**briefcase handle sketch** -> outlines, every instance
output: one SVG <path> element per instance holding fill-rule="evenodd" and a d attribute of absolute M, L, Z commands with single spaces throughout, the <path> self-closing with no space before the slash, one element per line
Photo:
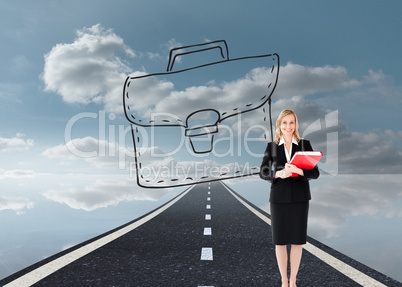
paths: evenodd
<path fill-rule="evenodd" d="M 218 52 L 222 59 L 221 61 L 225 60 L 229 60 L 229 50 L 227 44 L 225 40 L 219 40 L 217 41 L 210 42 L 199 44 L 186 46 L 173 48 L 170 51 L 169 55 L 169 59 L 167 68 L 167 72 L 171 72 L 173 68 L 175 61 L 179 57 L 196 53 L 211 51 L 213 50 Z M 210 63 L 202 63 L 199 67 L 205 65 L 212 64 Z M 213 63 L 219 63 L 219 61 Z"/>
<path fill-rule="evenodd" d="M 138 72 L 126 78 L 123 91 L 123 104 L 126 118 L 132 125 L 134 148 L 138 183 L 142 186 L 141 181 L 141 169 L 144 165 L 139 150 L 145 147 L 140 145 L 146 143 L 148 148 L 154 148 L 148 139 L 144 139 L 144 135 L 138 132 L 138 128 L 156 128 L 169 129 L 179 127 L 182 131 L 182 136 L 186 138 L 192 150 L 189 154 L 209 156 L 214 149 L 214 137 L 219 134 L 219 126 L 226 120 L 232 117 L 258 109 L 264 106 L 270 98 L 276 87 L 279 74 L 279 55 L 275 53 L 230 59 L 228 46 L 225 40 L 204 43 L 174 48 L 170 50 L 166 72 L 152 73 Z M 234 88 L 236 83 L 232 78 L 241 78 L 247 85 L 248 77 L 254 77 L 257 69 L 264 69 L 266 76 L 263 80 L 263 87 L 249 88 L 250 93 L 243 95 L 241 90 Z M 193 183 L 199 181 L 207 181 L 254 174 L 259 171 L 240 173 L 211 179 L 192 177 L 192 182 L 178 183 L 177 177 L 174 183 L 166 186 L 174 186 Z M 157 180 L 156 183 L 147 182 L 147 187 L 160 187 L 160 183 L 167 180 Z M 244 76 L 244 70 L 250 72 Z M 219 83 L 215 81 L 222 78 Z"/>

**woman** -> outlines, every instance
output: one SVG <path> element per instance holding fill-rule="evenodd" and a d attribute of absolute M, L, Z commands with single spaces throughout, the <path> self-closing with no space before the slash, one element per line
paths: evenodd
<path fill-rule="evenodd" d="M 309 201 L 311 198 L 310 189 L 308 180 L 318 178 L 319 172 L 317 165 L 313 170 L 301 169 L 288 163 L 293 155 L 297 151 L 313 151 L 309 141 L 300 138 L 298 131 L 298 123 L 296 114 L 291 110 L 286 109 L 281 112 L 276 122 L 276 133 L 274 142 L 268 143 L 261 166 L 260 173 L 260 178 L 271 181 L 270 201 L 272 240 L 275 245 L 276 255 L 278 265 L 282 281 L 282 287 L 296 287 L 296 278 L 301 259 L 302 251 L 302 245 L 306 243 L 307 231 L 307 221 L 309 205 Z M 290 266 L 291 270 L 289 280 L 287 274 L 287 264 L 288 260 L 287 249 L 287 245 L 291 245 L 290 258 Z M 293 173 L 297 173 L 298 177 L 289 177 Z"/>

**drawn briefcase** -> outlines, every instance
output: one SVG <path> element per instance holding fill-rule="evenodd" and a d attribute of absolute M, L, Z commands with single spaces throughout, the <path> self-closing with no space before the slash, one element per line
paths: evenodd
<path fill-rule="evenodd" d="M 230 59 L 226 40 L 216 41 L 171 49 L 166 72 L 152 73 L 138 72 L 126 78 L 123 91 L 123 102 L 125 114 L 131 126 L 134 148 L 137 182 L 139 186 L 157 188 L 187 185 L 203 182 L 240 177 L 259 173 L 259 168 L 266 145 L 266 131 L 270 128 L 267 122 L 268 102 L 277 84 L 279 72 L 279 55 L 269 54 Z"/>

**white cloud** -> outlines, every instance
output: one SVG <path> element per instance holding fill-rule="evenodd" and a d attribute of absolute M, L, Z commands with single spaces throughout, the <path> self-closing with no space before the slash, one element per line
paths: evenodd
<path fill-rule="evenodd" d="M 140 147 L 137 151 L 139 157 L 137 162 L 141 167 L 141 175 L 142 180 L 150 180 L 153 184 L 160 180 L 177 179 L 183 180 L 175 184 L 188 184 L 187 178 L 191 178 L 196 181 L 205 175 L 211 178 L 216 178 L 228 176 L 233 176 L 239 172 L 248 174 L 254 163 L 247 164 L 246 160 L 237 158 L 235 163 L 233 158 L 223 157 L 219 154 L 213 154 L 207 159 L 196 157 L 183 157 L 183 153 L 189 155 L 188 146 L 182 145 L 177 152 L 167 152 L 157 147 Z M 51 159 L 61 159 L 67 161 L 83 161 L 91 164 L 96 168 L 124 169 L 132 175 L 136 170 L 134 152 L 132 148 L 119 147 L 116 143 L 110 143 L 90 137 L 73 139 L 65 145 L 60 145 L 46 149 L 42 154 Z"/>
<path fill-rule="evenodd" d="M 56 92 L 62 96 L 64 101 L 71 103 L 81 103 L 86 104 L 90 102 L 104 103 L 109 111 L 121 110 L 121 88 L 127 73 L 131 73 L 131 69 L 115 54 L 121 52 L 130 57 L 136 57 L 135 52 L 125 45 L 122 39 L 118 36 L 110 29 L 105 29 L 99 23 L 89 28 L 85 28 L 77 31 L 77 37 L 73 43 L 63 44 L 58 44 L 48 53 L 44 56 L 45 60 L 44 70 L 42 77 L 46 85 L 45 90 Z"/>
<path fill-rule="evenodd" d="M 84 138 L 77 138 L 71 140 L 64 145 L 63 144 L 46 149 L 42 154 L 51 159 L 59 159 L 72 160 L 81 159 L 92 164 L 98 168 L 117 168 L 121 163 L 123 167 L 126 167 L 126 161 L 131 158 L 130 162 L 134 157 L 134 153 L 132 148 L 121 147 L 115 142 L 111 143 L 107 141 L 98 139 L 91 137 L 86 137 Z"/>
<path fill-rule="evenodd" d="M 368 84 L 381 82 L 382 81 L 385 79 L 386 79 L 386 75 L 384 74 L 382 70 L 380 70 L 377 72 L 370 69 L 368 72 L 368 75 L 364 77 L 364 79 Z"/>
<path fill-rule="evenodd" d="M 328 92 L 341 89 L 359 87 L 362 83 L 355 79 L 349 78 L 346 68 L 338 66 L 309 67 L 291 63 L 287 63 L 286 65 L 280 68 L 280 74 L 277 89 L 274 95 L 277 98 L 288 98 L 303 95 L 310 95 L 322 92 Z"/>
<path fill-rule="evenodd" d="M 72 160 L 76 158 L 76 157 L 73 153 L 68 150 L 67 145 L 61 145 L 63 144 L 54 147 L 48 148 L 41 154 L 51 159 L 58 159 L 56 158 L 63 159 L 70 159 Z"/>
<path fill-rule="evenodd" d="M 177 40 L 173 38 L 171 39 L 166 43 L 161 46 L 167 50 L 165 51 L 170 51 L 171 49 L 179 47 L 183 47 L 185 45 L 181 44 L 183 43 L 177 42 Z"/>
<path fill-rule="evenodd" d="M 339 121 L 329 128 L 325 118 L 331 111 L 322 109 L 317 103 L 307 100 L 300 96 L 287 99 L 280 99 L 273 103 L 273 122 L 282 109 L 287 108 L 295 110 L 301 123 L 300 134 L 310 140 L 314 149 L 323 151 L 325 156 L 320 166 L 325 172 L 325 163 L 330 160 L 336 162 L 339 174 L 395 174 L 402 173 L 402 152 L 391 141 L 400 137 L 400 132 L 386 131 L 388 137 L 384 137 L 374 131 L 368 132 L 350 132 L 343 123 Z M 65 145 L 59 145 L 46 150 L 42 153 L 49 158 L 54 158 L 71 160 L 80 158 L 98 168 L 128 168 L 130 163 L 134 163 L 134 154 L 132 148 L 122 147 L 115 143 L 111 143 L 91 137 L 73 139 Z M 164 156 L 163 136 L 158 142 L 158 147 L 145 147 L 140 150 L 142 165 L 154 168 L 171 165 L 179 167 L 187 171 L 189 167 L 175 161 L 178 155 L 174 154 Z M 254 125 L 260 125 L 261 129 L 254 130 L 262 140 L 263 126 L 268 131 L 268 120 L 263 122 L 260 113 L 254 112 L 241 118 L 242 133 Z M 237 136 L 237 122 L 227 121 L 233 132 L 232 136 Z M 315 132 L 306 134 L 307 130 L 318 121 L 318 126 Z M 336 153 L 326 153 L 329 145 L 336 146 Z M 337 137 L 331 140 L 327 137 L 335 132 Z M 194 163 L 194 158 L 190 157 L 186 159 Z M 177 153 L 188 147 L 184 145 Z M 224 133 L 225 129 L 221 127 L 219 131 Z M 220 142 L 220 147 L 225 143 L 230 141 Z M 223 135 L 219 137 L 227 137 L 231 135 Z M 228 145 L 225 150 L 230 149 Z"/>
<path fill-rule="evenodd" d="M 287 108 L 295 110 L 301 123 L 300 134 L 310 140 L 314 149 L 323 151 L 325 156 L 321 164 L 321 168 L 328 172 L 324 163 L 335 162 L 339 173 L 346 174 L 402 174 L 402 151 L 391 142 L 401 137 L 401 132 L 385 131 L 386 137 L 374 131 L 368 132 L 351 132 L 340 120 L 333 123 L 326 122 L 326 116 L 333 111 L 323 109 L 314 102 L 306 100 L 302 97 L 294 97 L 289 99 L 282 99 L 274 102 L 273 119 L 274 124 L 278 114 L 282 109 Z M 134 161 L 133 148 L 120 147 L 115 143 L 109 143 L 105 141 L 99 141 L 95 138 L 87 137 L 80 139 L 74 139 L 66 145 L 62 145 L 49 149 L 44 152 L 48 157 L 69 158 L 74 157 L 70 151 L 78 150 L 86 154 L 96 153 L 95 157 L 82 157 L 99 168 L 104 167 L 116 167 L 119 163 L 121 168 Z M 175 162 L 177 154 L 162 156 L 164 147 L 159 138 L 159 147 L 146 147 L 141 150 L 141 160 L 143 164 L 153 167 L 166 166 L 173 162 L 175 166 L 181 166 L 181 162 Z M 241 117 L 242 137 L 247 130 L 252 130 L 254 134 L 248 134 L 252 138 L 263 138 L 262 134 L 269 131 L 269 121 L 263 121 L 261 114 L 256 111 Z M 226 130 L 221 126 L 219 130 L 221 134 L 216 138 L 237 137 L 238 122 L 228 121 L 224 123 L 230 125 L 226 128 L 232 129 L 232 134 L 223 134 Z M 318 121 L 318 128 L 312 133 L 306 132 Z M 231 142 L 224 141 L 218 145 L 223 148 L 222 144 Z M 337 148 L 335 150 L 329 151 L 330 146 Z M 227 146 L 225 150 L 229 151 L 233 147 Z M 337 135 L 332 139 L 328 137 L 335 134 Z M 187 147 L 185 144 L 178 152 Z M 270 140 L 269 133 L 266 140 Z M 196 159 L 189 157 L 190 161 Z M 103 152 L 102 156 L 96 156 Z M 253 126 L 258 127 L 253 130 Z"/>
<path fill-rule="evenodd" d="M 31 178 L 38 174 L 36 172 L 32 170 L 28 170 L 18 169 L 9 170 L 1 169 L 0 167 L 0 179 L 9 178 L 19 179 L 22 178 Z"/>
<path fill-rule="evenodd" d="M 239 106 L 249 103 L 250 99 L 249 95 L 264 95 L 270 74 L 270 69 L 266 68 L 255 68 L 247 73 L 241 78 L 228 82 L 224 82 L 219 85 L 212 83 L 208 85 L 190 86 L 182 90 L 173 89 L 173 83 L 153 79 L 152 84 L 147 82 L 147 86 L 152 86 L 153 91 L 145 90 L 140 87 L 136 88 L 136 94 L 145 94 L 141 97 L 141 102 L 131 107 L 144 115 L 149 115 L 150 112 L 166 112 L 175 114 L 182 118 L 182 114 L 187 115 L 193 111 L 205 108 L 212 107 L 218 110 L 224 110 L 229 103 L 235 103 Z M 296 96 L 307 95 L 347 88 L 354 88 L 360 86 L 361 82 L 348 77 L 345 67 L 334 67 L 330 66 L 318 67 L 306 67 L 288 62 L 288 64 L 280 68 L 280 74 L 276 91 L 274 92 L 273 99 L 288 99 Z M 153 92 L 156 88 L 159 92 L 157 93 Z"/>
<path fill-rule="evenodd" d="M 11 210 L 15 211 L 18 215 L 24 214 L 25 213 L 24 209 L 31 209 L 34 207 L 34 203 L 28 199 L 23 197 L 8 197 L 0 196 L 0 211 L 5 210 Z"/>
<path fill-rule="evenodd" d="M 376 176 L 366 175 L 344 175 L 331 178 L 328 182 L 323 178 L 318 178 L 316 187 L 313 188 L 309 219 L 310 232 L 313 237 L 335 237 L 339 235 L 342 227 L 350 216 L 355 216 L 368 215 L 374 217 L 381 217 L 402 216 L 401 212 L 398 212 L 391 206 L 402 197 L 402 193 L 400 188 L 401 182 L 400 177 L 389 175 L 380 175 Z M 324 181 L 324 185 L 319 183 L 320 179 Z"/>
<path fill-rule="evenodd" d="M 230 186 L 231 185 L 235 185 L 239 183 L 248 182 L 261 181 L 259 175 L 249 175 L 251 176 L 246 176 L 229 179 L 225 180 L 224 183 Z M 259 207 L 262 208 L 263 210 L 267 210 L 266 207 Z M 235 188 L 234 186 L 234 190 L 236 190 Z"/>
<path fill-rule="evenodd" d="M 138 186 L 135 178 L 129 178 L 125 177 L 116 179 L 110 176 L 111 179 L 105 179 L 104 178 L 94 180 L 93 183 L 82 187 L 72 186 L 71 188 L 71 183 L 65 184 L 60 184 L 61 188 L 53 188 L 41 193 L 45 198 L 60 203 L 65 204 L 74 209 L 79 209 L 87 211 L 92 211 L 99 208 L 104 208 L 110 206 L 115 206 L 123 201 L 143 200 L 150 201 L 156 201 L 171 192 L 172 188 L 142 188 Z M 190 172 L 185 175 L 194 176 L 194 172 L 198 172 L 205 169 L 211 176 L 220 172 L 211 168 L 217 164 L 209 161 L 195 162 L 187 161 L 189 162 L 181 162 L 177 163 L 183 168 L 184 172 Z M 234 170 L 234 165 L 226 165 L 224 168 L 225 171 Z M 162 174 L 158 174 L 158 181 L 169 173 L 162 171 Z M 156 167 L 161 166 L 151 162 Z M 172 172 L 182 172 L 174 169 Z M 194 171 L 194 166 L 198 169 Z M 69 175 L 70 179 L 74 175 Z M 161 167 L 167 166 L 167 164 Z"/>
<path fill-rule="evenodd" d="M 172 38 L 166 43 L 161 45 L 161 46 L 166 54 L 169 54 L 170 50 L 171 50 L 178 47 L 183 47 L 184 45 L 176 40 L 177 39 Z M 179 64 L 181 61 L 181 57 L 179 57 L 176 59 Z M 182 50 L 177 50 L 177 52 L 180 52 Z M 166 58 L 166 63 L 168 60 L 168 58 Z"/>
<path fill-rule="evenodd" d="M 255 95 L 264 95 L 268 92 L 266 88 L 272 76 L 270 68 L 260 66 L 249 71 L 241 77 L 229 81 L 216 83 L 215 81 L 193 85 L 180 89 L 174 86 L 173 82 L 169 82 L 165 79 L 148 78 L 148 83 L 144 84 L 139 81 L 130 86 L 130 95 L 135 95 L 135 102 L 130 107 L 130 113 L 135 114 L 144 121 L 153 113 L 170 113 L 181 119 L 186 119 L 187 115 L 197 110 L 214 108 L 220 112 L 222 118 L 224 111 L 237 107 L 245 107 L 250 104 L 257 104 L 253 102 Z M 282 101 L 302 99 L 303 96 L 332 91 L 359 87 L 365 82 L 349 78 L 346 68 L 337 66 L 309 67 L 289 63 L 281 68 L 277 87 L 273 95 L 274 102 L 280 105 Z M 253 115 L 245 113 L 245 120 Z M 125 105 L 134 100 L 130 97 Z"/>
<path fill-rule="evenodd" d="M 402 182 L 402 178 L 394 175 L 340 175 L 334 176 L 322 175 L 316 180 L 310 181 L 312 197 L 310 203 L 308 229 L 309 235 L 316 239 L 323 238 L 333 238 L 341 235 L 350 218 L 360 216 L 375 218 L 382 218 L 401 217 L 402 213 L 400 208 L 400 204 L 402 197 L 402 192 L 400 188 Z M 269 213 L 270 211 L 268 199 L 269 193 L 270 183 L 262 180 L 258 177 L 254 176 L 224 181 L 237 192 L 264 210 Z"/>
<path fill-rule="evenodd" d="M 97 180 L 96 182 L 83 188 L 74 188 L 54 190 L 54 189 L 48 191 L 41 194 L 46 198 L 59 203 L 63 203 L 74 209 L 81 209 L 87 211 L 92 211 L 99 208 L 103 208 L 116 205 L 122 201 L 145 200 L 152 201 L 156 201 L 170 192 L 168 189 L 143 189 L 138 186 L 134 180 Z"/>
<path fill-rule="evenodd" d="M 161 58 L 160 54 L 157 53 L 147 52 L 145 54 L 147 58 L 151 59 L 152 60 L 157 60 Z"/>
<path fill-rule="evenodd" d="M 83 78 L 94 76 L 94 72 L 102 74 L 106 88 L 102 91 L 120 90 L 113 97 L 106 96 L 102 99 L 108 107 L 116 107 L 116 111 L 121 111 L 121 89 L 124 73 L 116 73 L 116 71 L 126 71 L 130 70 L 113 52 L 119 49 L 134 57 L 133 52 L 123 44 L 123 40 L 110 30 L 106 30 L 99 25 L 78 32 L 78 37 L 72 44 L 58 44 L 46 57 L 44 78 L 48 89 L 54 89 L 73 102 L 81 100 L 75 97 L 92 89 L 92 81 Z M 148 115 L 152 112 L 167 112 L 178 115 L 185 115 L 205 107 L 213 107 L 219 110 L 234 102 L 240 105 L 247 103 L 248 99 L 244 95 L 264 93 L 269 71 L 265 68 L 256 68 L 243 77 L 230 82 L 213 83 L 189 87 L 180 91 L 169 81 L 150 78 L 144 85 L 136 88 L 139 94 L 150 95 L 141 97 L 132 108 L 140 115 Z M 353 92 L 359 89 L 364 89 L 365 85 L 382 85 L 387 78 L 381 70 L 376 72 L 371 70 L 361 81 L 351 78 L 344 67 L 335 66 L 311 67 L 288 63 L 280 68 L 280 74 L 277 88 L 273 96 L 273 121 L 283 108 L 293 108 L 301 121 L 301 132 L 318 119 L 323 119 L 330 110 L 324 110 L 317 103 L 304 99 L 308 95 L 346 89 Z M 340 171 L 351 173 L 388 173 L 387 168 L 392 167 L 390 172 L 397 173 L 402 171 L 402 152 L 373 132 L 366 133 L 350 132 L 343 124 L 339 124 L 336 130 L 331 130 L 338 132 L 339 160 Z M 84 151 L 82 157 L 99 167 L 115 165 L 117 156 L 99 155 L 101 150 L 114 151 L 118 154 L 127 154 L 131 152 L 113 143 L 102 142 L 92 138 L 72 140 L 64 146 L 62 145 L 47 150 L 43 153 L 49 157 L 62 157 L 71 159 L 77 156 L 72 150 Z M 243 114 L 241 125 L 243 131 L 256 124 L 268 127 L 268 119 L 255 112 Z M 327 129 L 307 136 L 312 139 L 315 148 L 325 150 L 327 143 Z M 97 92 L 88 96 L 84 102 L 95 101 L 99 93 Z M 401 137 L 398 133 L 386 131 L 392 140 Z M 75 71 L 88 70 L 92 73 L 77 76 Z M 232 121 L 227 121 L 234 131 L 239 127 Z M 179 46 L 173 39 L 166 47 Z M 56 70 L 57 63 L 57 72 L 46 74 L 47 68 Z M 70 59 L 78 64 L 73 68 L 70 64 Z M 97 69 L 92 69 L 93 63 L 98 63 Z M 137 71 L 131 75 L 139 75 L 145 73 Z M 76 87 L 80 92 L 70 92 Z M 380 158 L 385 152 L 386 160 Z M 115 67 L 110 69 L 104 68 L 110 65 Z M 68 91 L 64 95 L 63 86 Z M 108 65 L 98 64 L 107 61 Z M 46 76 L 50 77 L 48 82 Z"/>
<path fill-rule="evenodd" d="M 402 173 L 402 154 L 400 150 L 389 141 L 387 141 L 379 135 L 373 132 L 361 133 L 363 132 L 348 132 L 345 130 L 341 130 L 340 133 L 339 145 L 340 149 L 339 155 L 340 165 L 345 168 L 344 173 L 378 173 L 389 174 Z"/>
<path fill-rule="evenodd" d="M 340 119 L 333 125 L 327 127 L 325 116 L 333 111 L 324 109 L 315 102 L 307 100 L 302 96 L 285 99 L 279 99 L 273 103 L 273 124 L 275 125 L 276 118 L 281 110 L 288 108 L 295 111 L 300 122 L 300 127 L 299 132 L 301 136 L 311 141 L 312 145 L 315 150 L 323 151 L 324 155 L 322 162 L 324 162 L 327 155 L 327 148 L 331 145 L 338 148 L 331 157 L 336 156 L 339 173 L 348 174 L 398 174 L 402 173 L 402 151 L 391 142 L 396 140 L 401 136 L 401 132 L 397 132 L 389 130 L 385 132 L 386 136 L 383 136 L 384 132 L 380 131 L 356 132 L 349 131 L 347 127 Z M 251 125 L 259 120 L 255 117 L 242 119 L 242 125 L 247 126 Z M 316 130 L 310 133 L 308 131 L 314 124 L 319 124 Z M 331 134 L 336 134 L 336 138 L 331 140 L 327 137 Z"/>
<path fill-rule="evenodd" d="M 77 37 L 73 43 L 63 44 L 57 44 L 45 57 L 45 65 L 42 77 L 46 85 L 46 90 L 59 93 L 67 103 L 84 103 L 95 102 L 104 104 L 107 111 L 121 112 L 121 90 L 126 74 L 131 73 L 132 76 L 140 75 L 141 71 L 134 71 L 117 56 L 117 52 L 122 52 L 126 55 L 132 57 L 148 55 L 149 58 L 160 58 L 159 54 L 145 53 L 136 53 L 124 44 L 123 39 L 118 36 L 110 29 L 106 29 L 99 24 L 77 31 Z M 226 82 L 219 85 L 210 84 L 197 86 L 190 86 L 186 89 L 176 90 L 170 81 L 157 81 L 150 78 L 144 87 L 136 87 L 136 93 L 145 95 L 131 107 L 141 115 L 148 115 L 152 112 L 166 112 L 178 115 L 187 114 L 205 107 L 213 107 L 223 111 L 229 103 L 234 103 L 238 106 L 249 104 L 250 99 L 245 95 L 262 94 L 266 93 L 266 87 L 270 69 L 262 68 L 256 68 L 237 80 Z M 350 78 L 345 68 L 337 66 L 309 67 L 288 63 L 280 68 L 280 74 L 277 88 L 274 95 L 274 99 L 281 99 L 360 86 L 363 82 Z M 373 81 L 382 77 L 382 72 L 370 72 L 365 81 Z M 168 43 L 162 46 L 168 51 L 173 47 L 183 46 L 172 38 Z"/>
<path fill-rule="evenodd" d="M 385 135 L 390 139 L 396 141 L 401 141 L 402 139 L 402 131 L 395 131 L 389 130 L 385 130 Z"/>
<path fill-rule="evenodd" d="M 31 139 L 24 140 L 25 135 L 17 132 L 16 137 L 10 138 L 6 138 L 0 137 L 0 151 L 20 151 L 27 150 L 31 147 L 34 146 L 34 141 Z"/>
<path fill-rule="evenodd" d="M 61 159 L 69 161 L 78 160 L 83 160 L 91 164 L 97 168 L 110 168 L 114 169 L 119 168 L 124 169 L 130 166 L 135 161 L 134 154 L 134 149 L 120 146 L 115 142 L 110 142 L 90 137 L 73 139 L 64 145 L 62 144 L 46 149 L 42 154 L 48 158 L 53 159 Z M 165 153 L 157 147 L 146 147 L 142 148 L 139 148 L 138 152 L 140 152 L 142 160 L 155 166 L 166 165 L 172 158 L 168 156 L 164 157 L 151 155 L 160 155 Z"/>
<path fill-rule="evenodd" d="M 176 90 L 172 91 L 161 100 L 156 102 L 153 112 L 167 112 L 175 114 L 182 118 L 186 118 L 187 115 L 194 111 L 212 107 L 220 111 L 228 110 L 228 106 L 235 108 L 245 106 L 250 103 L 250 99 L 251 95 L 258 95 L 259 98 L 268 92 L 266 87 L 271 74 L 270 69 L 266 68 L 255 68 L 245 75 L 244 77 L 234 81 L 226 82 L 221 85 L 209 85 L 192 86 L 180 91 Z"/>

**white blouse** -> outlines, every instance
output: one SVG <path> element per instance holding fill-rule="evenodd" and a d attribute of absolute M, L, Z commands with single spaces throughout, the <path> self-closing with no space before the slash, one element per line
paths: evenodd
<path fill-rule="evenodd" d="M 291 143 L 290 148 L 289 153 L 287 149 L 286 150 L 285 142 L 283 136 L 282 136 L 278 145 L 279 146 L 283 144 L 284 148 L 287 161 L 288 162 L 290 161 L 292 153 L 292 146 L 293 143 L 297 145 L 298 145 L 298 143 L 295 138 L 294 135 L 292 139 L 292 144 Z"/>

